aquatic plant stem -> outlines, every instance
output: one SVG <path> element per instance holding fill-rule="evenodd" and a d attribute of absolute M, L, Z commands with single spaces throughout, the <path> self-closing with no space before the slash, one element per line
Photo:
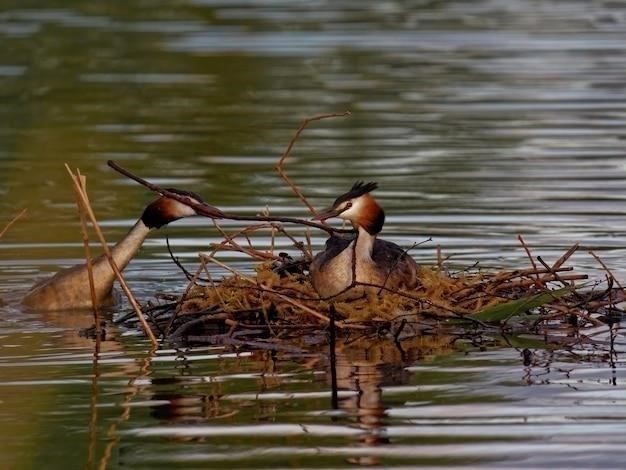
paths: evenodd
<path fill-rule="evenodd" d="M 158 342 L 147 322 L 139 305 L 127 284 L 122 274 L 114 260 L 105 238 L 99 226 L 93 210 L 90 205 L 86 193 L 82 190 L 79 179 L 71 170 L 67 164 L 65 164 L 66 169 L 72 178 L 75 190 L 81 204 L 85 210 L 87 215 L 100 242 L 104 251 L 106 257 L 119 282 L 121 287 L 128 299 L 137 315 L 146 335 L 150 340 L 153 346 L 156 347 Z"/>
<path fill-rule="evenodd" d="M 89 238 L 85 210 L 79 198 L 78 193 L 76 193 L 76 203 L 81 224 L 81 228 L 85 258 L 87 269 L 92 307 L 94 315 L 94 325 L 96 337 L 96 342 L 99 343 L 101 335 L 100 315 L 95 288 L 93 272 L 93 261 L 89 244 Z M 86 196 L 88 204 L 90 204 L 86 187 L 86 177 L 77 170 L 77 181 L 83 194 Z"/>

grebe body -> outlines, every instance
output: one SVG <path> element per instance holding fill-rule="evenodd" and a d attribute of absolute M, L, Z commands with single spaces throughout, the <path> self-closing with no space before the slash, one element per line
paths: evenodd
<path fill-rule="evenodd" d="M 313 286 L 321 297 L 326 298 L 338 295 L 351 286 L 355 282 L 382 286 L 388 289 L 414 288 L 419 282 L 419 265 L 397 244 L 376 238 L 384 225 L 385 215 L 383 209 L 369 193 L 377 188 L 377 184 L 357 182 L 348 192 L 338 197 L 330 208 L 314 216 L 318 220 L 325 220 L 335 216 L 350 221 L 357 232 L 352 238 L 333 236 L 326 242 L 326 249 L 315 256 L 310 266 L 310 273 Z"/>
<path fill-rule="evenodd" d="M 87 309 L 93 307 L 90 288 L 87 263 L 62 270 L 51 277 L 36 284 L 23 298 L 22 305 L 30 309 L 44 311 Z M 125 237 L 111 248 L 111 255 L 120 271 L 124 269 L 136 254 L 149 234 L 154 230 L 181 218 L 198 215 L 191 207 L 171 198 L 161 197 L 145 207 L 141 217 L 130 230 Z M 113 286 L 116 276 L 105 254 L 92 260 L 92 268 L 97 306 L 109 306 L 117 303 L 113 292 Z M 201 204 L 206 211 L 203 215 L 213 214 L 214 218 L 221 218 L 223 214 L 219 210 L 203 202 L 201 198 L 194 193 L 172 189 L 167 189 L 197 204 Z"/>

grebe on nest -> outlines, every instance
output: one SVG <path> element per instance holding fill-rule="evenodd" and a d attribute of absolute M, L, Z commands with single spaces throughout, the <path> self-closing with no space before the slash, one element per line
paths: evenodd
<path fill-rule="evenodd" d="M 385 221 L 385 213 L 370 193 L 379 186 L 374 182 L 365 183 L 357 181 L 348 192 L 338 197 L 330 208 L 316 215 L 313 219 L 324 220 L 335 217 L 350 221 L 357 232 L 356 238 L 347 238 L 331 236 L 326 243 L 325 250 L 315 256 L 310 266 L 310 273 L 313 286 L 319 295 L 324 298 L 332 297 L 346 290 L 353 282 L 353 273 L 356 273 L 356 282 L 383 286 L 388 289 L 413 288 L 419 284 L 419 265 L 397 244 L 376 238 Z"/>
<path fill-rule="evenodd" d="M 121 272 L 136 254 L 151 231 L 162 227 L 181 218 L 198 215 L 202 215 L 214 218 L 222 218 L 224 214 L 218 209 L 203 202 L 202 198 L 195 193 L 168 188 L 170 192 L 175 193 L 188 200 L 191 204 L 202 205 L 201 214 L 191 207 L 174 199 L 163 196 L 146 206 L 142 215 L 125 237 L 111 248 L 111 254 L 118 268 Z M 60 271 L 50 278 L 38 283 L 27 293 L 22 302 L 25 307 L 36 310 L 45 311 L 84 309 L 92 308 L 92 303 L 87 264 L 70 267 Z M 105 254 L 92 261 L 92 267 L 97 306 L 109 306 L 117 303 L 113 292 L 113 286 L 116 276 Z"/>

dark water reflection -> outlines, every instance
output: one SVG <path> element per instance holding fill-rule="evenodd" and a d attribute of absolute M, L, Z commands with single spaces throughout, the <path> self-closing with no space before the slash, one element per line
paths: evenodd
<path fill-rule="evenodd" d="M 303 117 L 350 109 L 353 117 L 315 123 L 302 135 L 288 164 L 288 172 L 314 204 L 322 207 L 358 179 L 379 181 L 378 196 L 388 213 L 385 236 L 405 245 L 433 238 L 413 252 L 419 261 L 432 264 L 438 244 L 453 264 L 508 267 L 528 264 L 515 236 L 522 233 L 535 252 L 552 261 L 576 241 L 584 246 L 571 262 L 597 279 L 605 275 L 587 251 L 593 248 L 620 279 L 626 279 L 626 177 L 626 11 L 618 1 L 355 2 L 218 1 L 72 2 L 8 2 L 0 13 L 0 225 L 25 206 L 29 212 L 0 241 L 0 401 L 0 452 L 9 468 L 95 467 L 110 451 L 109 467 L 298 467 L 380 463 L 386 466 L 620 467 L 623 460 L 623 331 L 616 330 L 617 357 L 608 363 L 608 332 L 596 331 L 597 345 L 572 352 L 535 350 L 534 363 L 524 367 L 519 349 L 494 344 L 468 346 L 469 354 L 434 349 L 412 359 L 340 357 L 341 410 L 331 411 L 325 354 L 306 363 L 287 355 L 274 361 L 259 354 L 221 355 L 221 350 L 179 352 L 164 350 L 146 359 L 146 345 L 130 332 L 111 330 L 94 370 L 93 342 L 76 334 L 92 318 L 22 312 L 16 302 L 34 279 L 81 260 L 82 250 L 72 192 L 63 162 L 85 173 L 95 210 L 111 240 L 121 237 L 152 195 L 109 170 L 105 163 L 110 157 L 155 182 L 195 190 L 223 209 L 247 214 L 269 206 L 274 213 L 303 216 L 307 213 L 271 169 Z M 163 232 L 153 236 L 128 270 L 128 279 L 140 297 L 181 289 L 185 281 L 166 255 Z M 209 223 L 197 220 L 180 222 L 166 230 L 177 255 L 188 265 L 219 236 Z M 252 269 L 244 258 L 232 258 L 237 268 Z M 322 234 L 312 233 L 313 244 L 322 245 Z"/>

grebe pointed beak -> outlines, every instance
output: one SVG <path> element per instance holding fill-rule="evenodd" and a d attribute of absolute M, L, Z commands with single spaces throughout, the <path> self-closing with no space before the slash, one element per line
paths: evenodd
<path fill-rule="evenodd" d="M 313 220 L 318 220 L 323 221 L 330 218 L 335 217 L 336 217 L 342 213 L 344 211 L 334 207 L 330 207 L 317 213 L 312 219 Z"/>

